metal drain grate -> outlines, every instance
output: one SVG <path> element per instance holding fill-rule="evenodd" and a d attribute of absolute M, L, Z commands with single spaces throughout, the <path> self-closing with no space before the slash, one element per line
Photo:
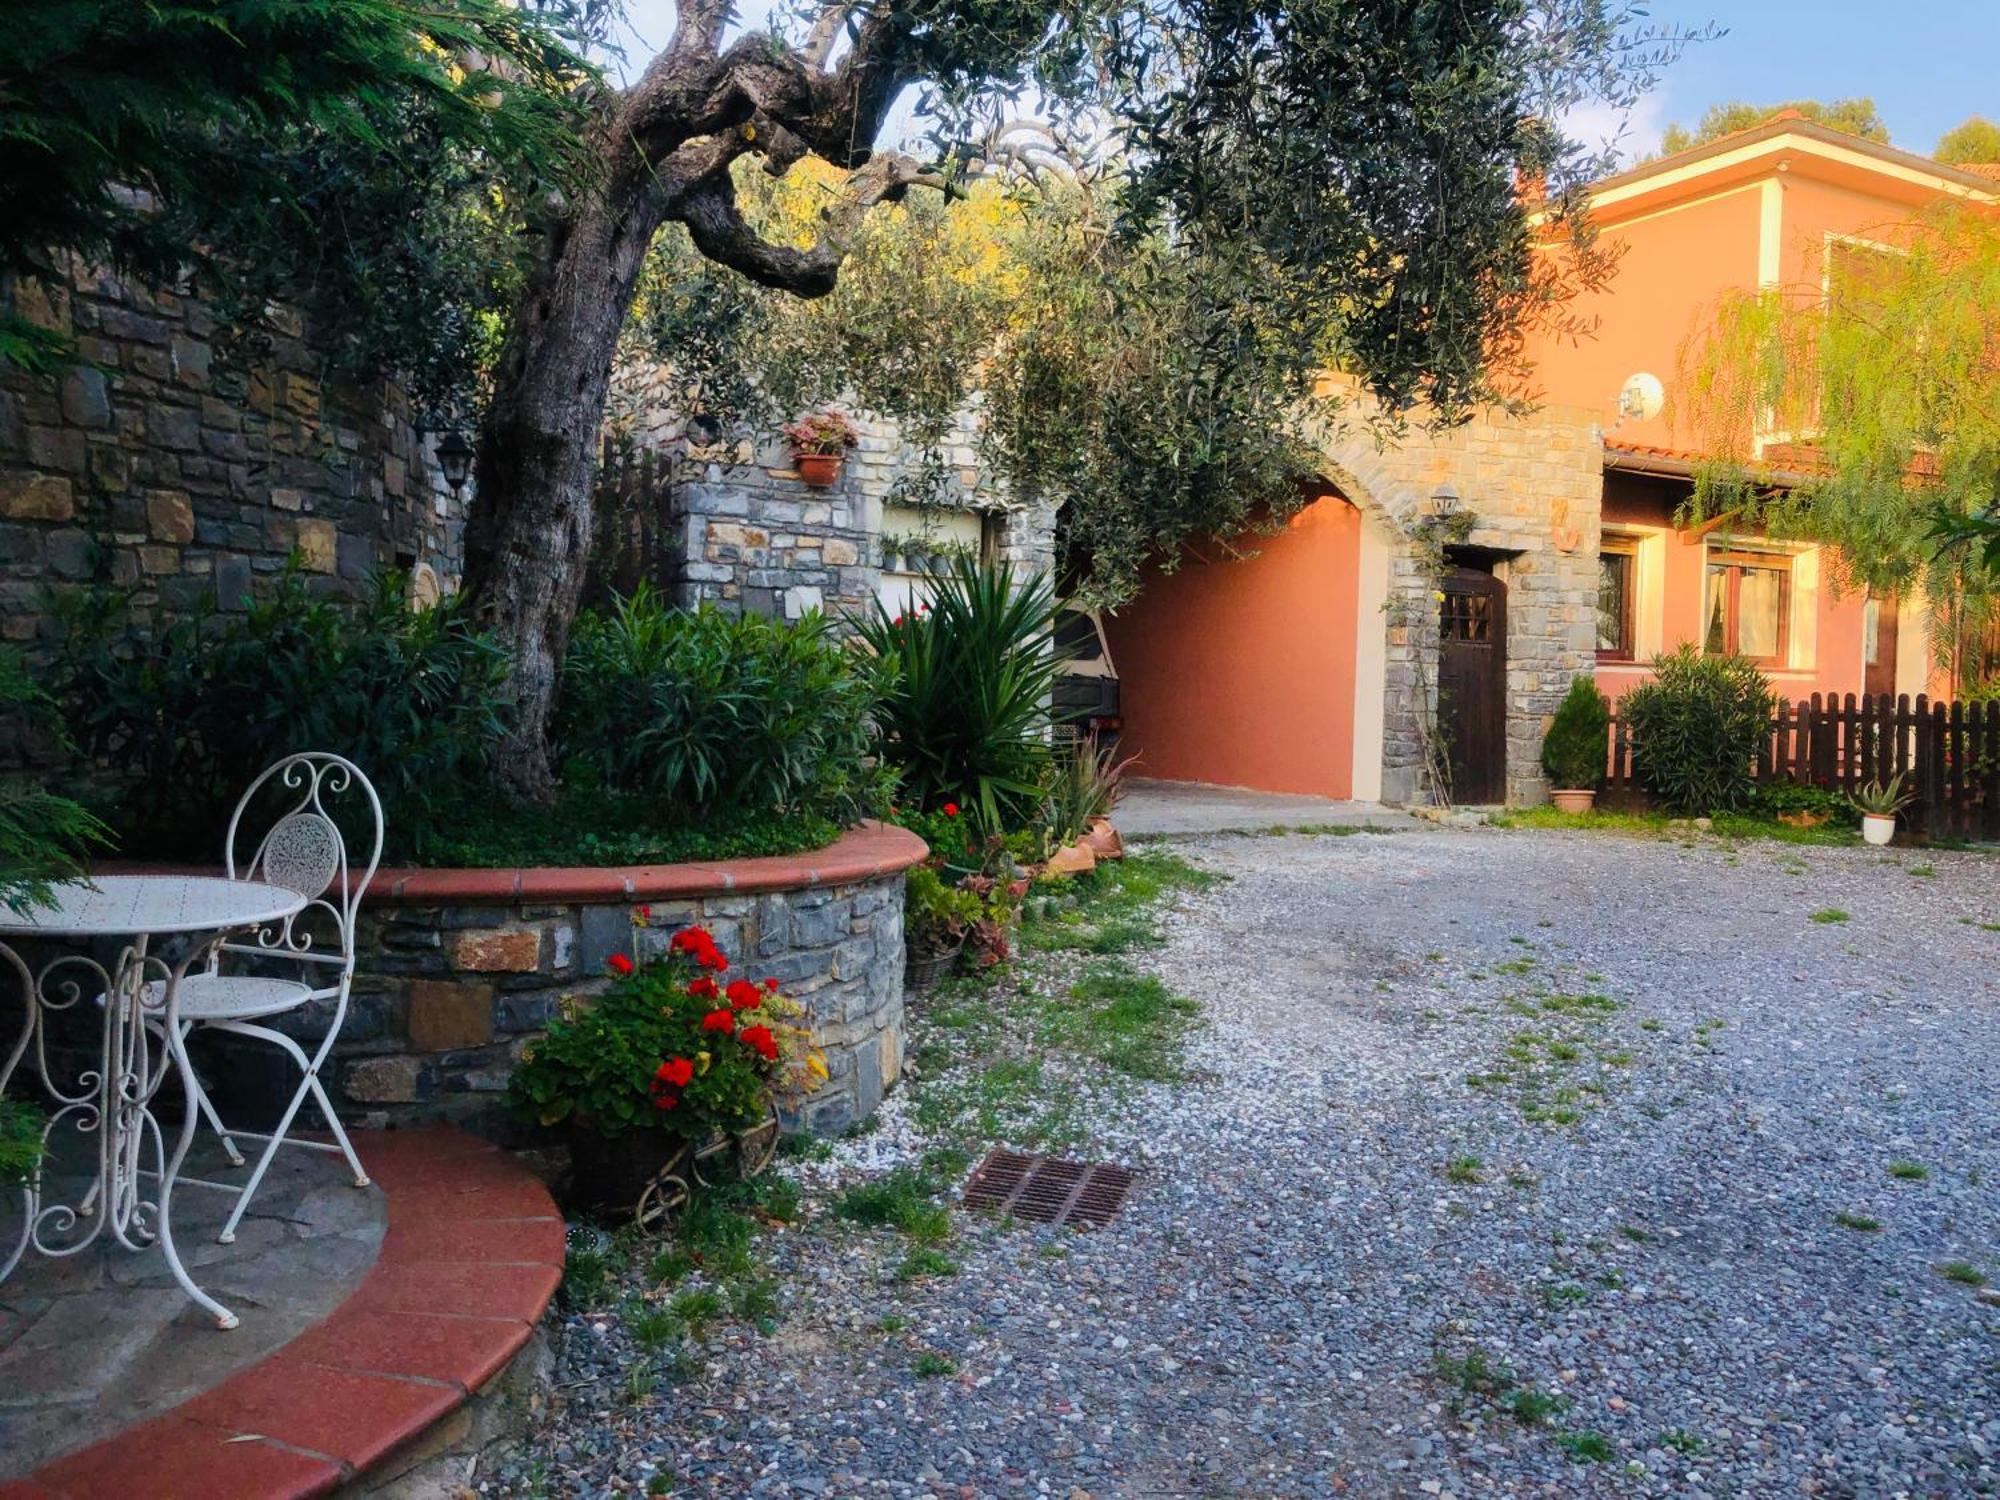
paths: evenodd
<path fill-rule="evenodd" d="M 997 1147 L 980 1163 L 967 1182 L 963 1198 L 964 1207 L 1006 1213 L 1039 1223 L 1086 1228 L 1100 1227 L 1116 1215 L 1123 1206 L 1136 1177 L 1134 1170 L 1112 1164 L 1083 1162 L 1022 1154 Z"/>

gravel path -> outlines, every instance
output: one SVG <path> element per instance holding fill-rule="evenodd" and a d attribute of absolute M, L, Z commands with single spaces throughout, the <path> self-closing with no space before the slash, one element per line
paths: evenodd
<path fill-rule="evenodd" d="M 1179 904 L 1140 966 L 1206 1005 L 1188 1082 L 1127 1090 L 1096 1109 L 1091 1152 L 1145 1164 L 1145 1182 L 1114 1226 L 1077 1237 L 969 1220 L 954 1251 L 960 1275 L 898 1284 L 893 1233 L 817 1226 L 767 1235 L 785 1313 L 768 1339 L 737 1325 L 713 1335 L 701 1375 L 630 1405 L 611 1386 L 618 1336 L 604 1319 L 571 1319 L 562 1367 L 573 1394 L 532 1455 L 498 1474 L 494 1491 L 742 1496 L 1903 1495 L 1976 1494 L 2000 1487 L 2000 1314 L 1969 1280 L 2000 1273 L 2000 860 L 1988 855 L 1640 841 L 1601 835 L 1458 830 L 1385 836 L 1221 838 L 1175 847 L 1230 882 Z M 892 1100 L 883 1125 L 807 1173 L 820 1186 L 915 1154 L 917 1084 Z"/>

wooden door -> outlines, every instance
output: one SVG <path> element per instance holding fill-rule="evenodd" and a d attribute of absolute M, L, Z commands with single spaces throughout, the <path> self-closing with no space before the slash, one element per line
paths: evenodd
<path fill-rule="evenodd" d="M 1506 782 L 1506 584 L 1490 573 L 1467 567 L 1450 568 L 1442 583 L 1438 678 L 1440 727 L 1444 730 L 1452 779 L 1452 800 L 1460 804 L 1504 803 Z"/>
<path fill-rule="evenodd" d="M 1874 616 L 1874 627 L 1864 663 L 1864 694 L 1872 697 L 1880 695 L 1893 696 L 1896 690 L 1896 674 L 1898 639 L 1898 603 L 1895 595 L 1867 600 L 1865 607 Z"/>

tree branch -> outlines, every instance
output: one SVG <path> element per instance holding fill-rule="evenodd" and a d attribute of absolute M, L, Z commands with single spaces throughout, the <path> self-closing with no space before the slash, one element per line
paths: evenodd
<path fill-rule="evenodd" d="M 742 215 L 726 167 L 699 180 L 679 197 L 672 212 L 687 228 L 696 248 L 706 257 L 735 270 L 759 284 L 806 297 L 822 297 L 833 290 L 839 270 L 868 211 L 879 203 L 899 201 L 911 186 L 927 186 L 957 197 L 963 191 L 942 175 L 924 170 L 913 160 L 896 152 L 876 154 L 849 176 L 837 200 L 823 211 L 820 236 L 811 248 L 801 249 L 764 240 Z"/>

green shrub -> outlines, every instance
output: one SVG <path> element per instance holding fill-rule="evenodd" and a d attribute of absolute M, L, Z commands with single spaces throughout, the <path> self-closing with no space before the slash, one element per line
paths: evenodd
<path fill-rule="evenodd" d="M 53 885 L 81 874 L 88 850 L 107 841 L 107 830 L 78 803 L 45 790 L 37 777 L 19 773 L 0 776 L 0 906 L 18 912 L 49 900 Z M 61 727 L 17 655 L 0 650 L 0 732 L 21 748 L 39 747 L 43 753 L 61 749 Z M 0 1163 L 0 1181 L 5 1181 L 4 1165 Z"/>
<path fill-rule="evenodd" d="M 1604 779 L 1608 756 L 1609 706 L 1591 676 L 1575 677 L 1553 720 L 1542 747 L 1541 762 L 1552 787 L 1560 789 L 1595 790 Z"/>
<path fill-rule="evenodd" d="M 1831 818 L 1846 818 L 1852 810 L 1847 798 L 1842 794 L 1807 783 L 1786 780 L 1759 784 L 1749 809 L 1754 815 L 1774 820 L 1787 816 L 1803 815 Z"/>
<path fill-rule="evenodd" d="M 1036 816 L 1051 755 L 1046 737 L 1047 704 L 1061 660 L 1054 645 L 1054 596 L 1043 575 L 1021 581 L 1010 568 L 961 556 L 938 578 L 929 607 L 893 616 L 878 603 L 876 616 L 859 627 L 874 653 L 881 696 L 879 754 L 900 772 L 905 796 L 920 811 L 958 802 L 985 835 L 1005 833 Z"/>
<path fill-rule="evenodd" d="M 1754 762 L 1768 735 L 1775 700 L 1762 673 L 1741 657 L 1699 654 L 1690 643 L 1654 659 L 1654 678 L 1628 692 L 1621 701 L 1621 715 L 1630 727 L 1636 771 L 1670 813 L 1699 816 L 1748 807 L 1755 799 Z"/>
<path fill-rule="evenodd" d="M 886 808 L 889 776 L 869 760 L 874 695 L 870 671 L 836 640 L 827 621 L 815 613 L 796 623 L 727 614 L 709 606 L 681 612 L 644 586 L 608 610 L 579 617 L 573 631 L 553 733 L 554 748 L 565 785 L 645 798 L 689 824 L 741 816 L 818 817 L 843 825 Z"/>
<path fill-rule="evenodd" d="M 0 1188 L 14 1187 L 28 1181 L 33 1175 L 42 1155 L 42 1131 L 45 1120 L 36 1108 L 22 1100 L 0 1099 Z"/>
<path fill-rule="evenodd" d="M 304 750 L 338 752 L 363 767 L 383 800 L 393 855 L 419 855 L 464 787 L 483 778 L 488 749 L 498 731 L 505 657 L 456 599 L 417 611 L 406 607 L 401 576 L 381 574 L 366 599 L 350 604 L 314 598 L 296 571 L 287 571 L 267 595 L 240 612 L 223 612 L 210 594 L 196 611 L 156 629 L 135 617 L 128 596 L 100 588 L 62 606 L 63 643 L 50 678 L 51 692 L 99 783 L 86 795 L 117 833 L 119 853 L 132 857 L 207 858 L 217 855 L 230 810 L 250 780 L 283 755 Z"/>

